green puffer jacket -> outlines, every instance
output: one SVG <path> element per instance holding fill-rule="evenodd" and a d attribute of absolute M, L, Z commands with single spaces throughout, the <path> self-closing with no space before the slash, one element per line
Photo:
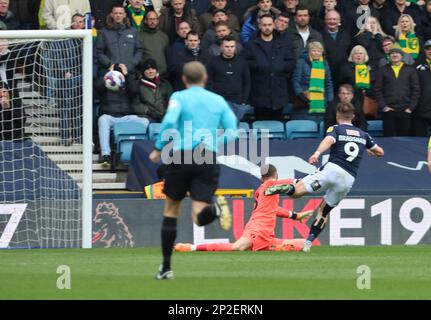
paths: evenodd
<path fill-rule="evenodd" d="M 149 117 L 156 121 L 160 122 L 162 119 L 167 109 L 170 96 L 173 91 L 171 85 L 165 80 L 161 80 L 159 84 L 157 85 L 157 89 L 155 90 L 144 85 L 143 80 L 136 80 L 135 86 L 134 95 L 132 107 L 136 114 L 139 116 Z"/>

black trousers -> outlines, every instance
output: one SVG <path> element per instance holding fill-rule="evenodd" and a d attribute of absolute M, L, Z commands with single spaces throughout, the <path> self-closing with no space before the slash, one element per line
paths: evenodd
<path fill-rule="evenodd" d="M 384 112 L 382 116 L 384 136 L 411 136 L 410 128 L 411 130 L 411 114 L 404 111 L 387 111 L 389 112 Z"/>
<path fill-rule="evenodd" d="M 256 120 L 278 120 L 278 121 L 282 120 L 283 109 L 279 109 L 275 110 L 267 108 L 261 108 L 255 107 L 255 116 Z"/>
<path fill-rule="evenodd" d="M 428 119 L 416 116 L 412 116 L 412 133 L 414 136 L 421 137 L 428 137 L 429 135 L 429 131 L 431 128 L 431 119 Z"/>

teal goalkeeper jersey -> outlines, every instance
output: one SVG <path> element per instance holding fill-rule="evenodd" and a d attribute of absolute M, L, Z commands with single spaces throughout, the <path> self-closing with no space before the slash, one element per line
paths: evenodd
<path fill-rule="evenodd" d="M 170 99 L 168 109 L 162 121 L 160 132 L 154 148 L 161 151 L 165 145 L 169 143 L 170 137 L 174 137 L 174 143 L 173 150 L 193 150 L 198 144 L 203 144 L 205 148 L 211 151 L 217 152 L 219 146 L 237 138 L 237 120 L 233 112 L 223 97 L 198 86 L 194 86 L 185 90 L 175 92 Z"/>

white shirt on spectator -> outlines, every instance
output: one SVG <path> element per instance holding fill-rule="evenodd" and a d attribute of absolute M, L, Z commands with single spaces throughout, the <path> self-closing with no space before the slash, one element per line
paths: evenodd
<path fill-rule="evenodd" d="M 302 38 L 303 40 L 304 49 L 306 47 L 308 39 L 310 35 L 309 27 L 307 27 L 306 31 L 302 31 L 297 27 L 298 32 Z"/>

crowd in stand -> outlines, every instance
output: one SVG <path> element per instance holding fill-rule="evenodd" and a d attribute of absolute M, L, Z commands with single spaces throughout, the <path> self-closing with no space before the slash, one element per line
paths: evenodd
<path fill-rule="evenodd" d="M 367 119 L 383 119 L 384 136 L 427 136 L 431 127 L 431 0 L 192 0 L 12 0 L 0 0 L 0 29 L 84 29 L 87 14 L 91 12 L 94 41 L 94 71 L 95 95 L 100 102 L 98 129 L 102 156 L 105 162 L 109 161 L 109 129 L 117 121 L 160 122 L 166 109 L 171 92 L 184 89 L 181 79 L 182 67 L 188 61 L 200 61 L 206 65 L 209 77 L 207 88 L 225 97 L 240 121 L 247 117 L 258 120 L 312 119 L 324 122 L 326 128 L 335 123 L 335 109 L 337 102 L 352 102 L 356 109 L 355 125 L 367 130 Z M 126 78 L 125 90 L 113 92 L 103 87 L 103 77 L 110 69 L 122 72 Z M 8 83 L 0 67 L 1 82 Z"/>

